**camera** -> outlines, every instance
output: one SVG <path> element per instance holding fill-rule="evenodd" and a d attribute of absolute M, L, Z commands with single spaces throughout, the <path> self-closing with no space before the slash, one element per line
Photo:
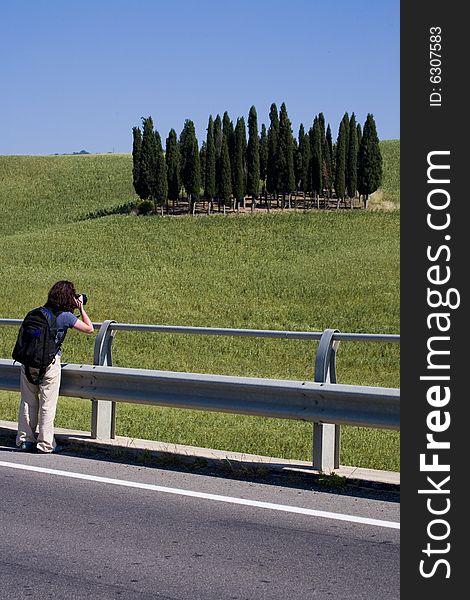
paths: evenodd
<path fill-rule="evenodd" d="M 82 304 L 85 305 L 87 304 L 87 295 L 84 293 L 80 293 L 82 294 L 76 294 L 76 298 L 79 299 L 81 295 L 82 299 Z"/>

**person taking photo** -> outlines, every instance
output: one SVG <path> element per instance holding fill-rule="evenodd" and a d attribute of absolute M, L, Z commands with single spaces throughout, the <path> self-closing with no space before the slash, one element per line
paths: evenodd
<path fill-rule="evenodd" d="M 93 325 L 84 307 L 86 296 L 77 294 L 73 282 L 62 280 L 55 283 L 48 292 L 47 302 L 40 310 L 47 311 L 55 320 L 55 354 L 52 361 L 46 368 L 44 374 L 37 369 L 22 364 L 20 378 L 20 398 L 16 444 L 21 451 L 49 454 L 60 450 L 56 443 L 54 435 L 54 423 L 61 379 L 61 347 L 68 330 L 73 328 L 82 333 L 91 334 L 94 330 Z M 78 309 L 79 313 L 79 318 L 73 312 Z"/>

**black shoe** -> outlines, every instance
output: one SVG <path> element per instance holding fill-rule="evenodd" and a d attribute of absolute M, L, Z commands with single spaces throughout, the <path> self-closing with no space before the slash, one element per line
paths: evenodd
<path fill-rule="evenodd" d="M 23 441 L 18 448 L 20 451 L 27 452 L 36 452 L 36 444 L 33 442 L 27 441 Z"/>

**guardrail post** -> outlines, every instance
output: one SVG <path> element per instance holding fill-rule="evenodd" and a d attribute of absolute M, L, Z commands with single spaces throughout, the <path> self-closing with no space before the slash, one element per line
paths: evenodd
<path fill-rule="evenodd" d="M 115 439 L 116 414 L 116 402 L 104 400 L 92 400 L 91 431 L 91 437 L 94 439 Z M 110 326 L 116 321 L 111 320 L 107 320 L 102 323 L 95 341 L 94 350 L 93 364 L 103 366 L 112 366 L 112 343 L 115 333 Z"/>
<path fill-rule="evenodd" d="M 340 466 L 340 425 L 314 422 L 313 433 L 313 467 L 318 470 L 324 472 L 329 472 Z M 323 333 L 316 353 L 314 382 L 323 383 L 336 383 L 336 352 L 339 345 L 339 341 L 333 341 L 333 335 L 339 331 L 335 329 L 326 329 Z"/>

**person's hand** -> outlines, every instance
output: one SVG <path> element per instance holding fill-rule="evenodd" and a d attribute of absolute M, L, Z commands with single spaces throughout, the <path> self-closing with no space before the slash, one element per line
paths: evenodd
<path fill-rule="evenodd" d="M 76 297 L 76 304 L 81 314 L 83 307 L 83 299 L 82 295 L 78 295 L 80 296 Z"/>

